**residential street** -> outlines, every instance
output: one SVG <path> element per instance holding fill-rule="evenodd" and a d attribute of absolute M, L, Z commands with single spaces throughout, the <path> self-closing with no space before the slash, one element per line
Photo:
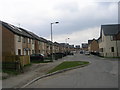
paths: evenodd
<path fill-rule="evenodd" d="M 95 56 L 91 55 L 89 56 L 77 54 L 73 56 L 68 57 L 70 58 L 65 60 L 85 61 L 90 61 L 91 63 L 91 64 L 85 67 L 72 70 L 62 73 L 51 76 L 37 81 L 30 85 L 25 88 L 117 88 L 118 86 L 118 60 L 116 59 L 102 58 Z"/>
<path fill-rule="evenodd" d="M 27 66 L 24 70 L 24 73 L 20 74 L 16 76 L 10 76 L 9 78 L 2 80 L 2 87 L 5 88 L 20 88 L 21 87 L 30 81 L 37 77 L 44 75 L 50 70 L 58 65 L 65 60 L 70 60 L 71 56 L 66 56 L 68 57 L 63 57 L 63 58 L 53 62 L 47 63 L 42 63 L 32 64 L 32 66 L 28 67 Z M 11 82 L 12 80 L 12 84 Z"/>

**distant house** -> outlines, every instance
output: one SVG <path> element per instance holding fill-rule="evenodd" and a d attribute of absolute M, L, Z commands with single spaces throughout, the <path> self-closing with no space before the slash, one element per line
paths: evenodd
<path fill-rule="evenodd" d="M 101 25 L 101 29 L 99 41 L 99 51 L 101 56 L 110 57 L 120 57 L 120 24 L 114 24 L 112 25 Z"/>
<path fill-rule="evenodd" d="M 69 45 L 70 47 L 70 51 L 75 51 L 75 49 L 74 45 Z"/>
<path fill-rule="evenodd" d="M 88 43 L 82 43 L 82 50 L 87 51 L 88 49 Z"/>
<path fill-rule="evenodd" d="M 80 49 L 80 45 L 76 45 L 75 47 L 76 49 Z"/>
<path fill-rule="evenodd" d="M 62 53 L 67 52 L 67 47 L 66 43 L 60 43 L 60 50 Z"/>
<path fill-rule="evenodd" d="M 56 42 L 54 42 L 54 50 L 53 48 L 54 52 L 55 53 L 60 53 L 60 44 Z"/>
<path fill-rule="evenodd" d="M 94 39 L 92 40 L 88 40 L 88 51 L 95 53 L 93 52 L 98 52 L 99 51 L 99 47 L 98 40 Z"/>

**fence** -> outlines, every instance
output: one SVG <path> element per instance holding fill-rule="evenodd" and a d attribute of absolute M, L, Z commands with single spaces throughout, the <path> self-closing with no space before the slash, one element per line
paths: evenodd
<path fill-rule="evenodd" d="M 2 62 L 2 69 L 10 69 L 19 70 L 23 69 L 24 66 L 28 64 L 30 64 L 30 56 L 22 56 L 12 55 L 10 56 L 5 56 L 5 61 Z"/>

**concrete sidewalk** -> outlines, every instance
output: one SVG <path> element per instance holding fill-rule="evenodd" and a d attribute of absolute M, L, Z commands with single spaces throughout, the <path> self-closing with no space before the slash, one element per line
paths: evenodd
<path fill-rule="evenodd" d="M 19 88 L 24 85 L 28 82 L 39 76 L 45 75 L 48 71 L 52 69 L 61 63 L 66 60 L 68 60 L 70 59 L 68 58 L 72 56 L 66 56 L 66 57 L 61 58 L 63 59 L 59 59 L 53 62 L 47 63 L 32 64 L 32 66 L 28 67 L 23 71 L 25 72 L 19 75 L 10 77 L 6 79 L 2 80 L 2 88 Z"/>

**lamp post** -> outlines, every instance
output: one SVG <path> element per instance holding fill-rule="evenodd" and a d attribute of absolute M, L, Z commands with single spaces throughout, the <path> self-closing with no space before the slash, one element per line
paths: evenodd
<path fill-rule="evenodd" d="M 51 47 L 52 45 L 51 49 L 52 59 L 53 62 L 53 42 L 52 29 L 52 25 L 54 24 L 58 24 L 60 22 L 54 22 L 52 23 L 51 24 L 51 39 L 52 44 Z"/>
<path fill-rule="evenodd" d="M 65 39 L 66 43 L 66 53 L 68 53 L 68 50 L 69 46 L 67 44 L 67 40 L 71 39 L 69 38 L 67 38 Z"/>

